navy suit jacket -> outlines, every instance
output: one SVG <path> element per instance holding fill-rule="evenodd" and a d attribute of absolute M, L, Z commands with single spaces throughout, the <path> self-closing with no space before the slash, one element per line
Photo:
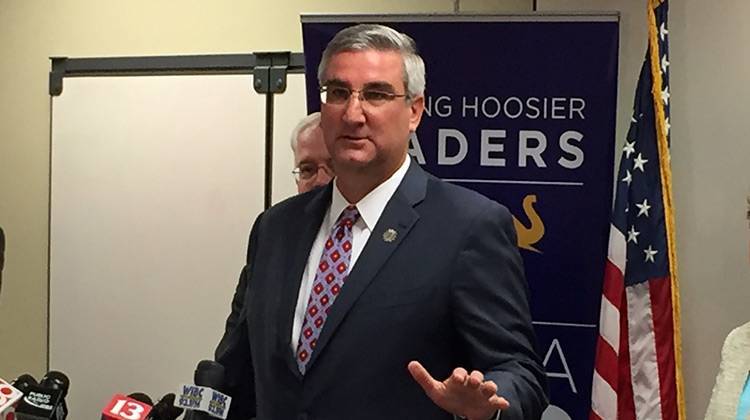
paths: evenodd
<path fill-rule="evenodd" d="M 310 250 L 331 200 L 332 185 L 290 198 L 259 215 L 252 229 L 247 262 L 235 293 L 224 336 L 216 352 L 216 360 L 227 367 L 227 390 L 233 398 L 230 419 L 287 420 L 452 419 L 452 415 L 435 406 L 406 370 L 410 360 L 419 360 L 434 377 L 442 381 L 457 367 L 480 370 L 498 385 L 498 394 L 508 399 L 512 407 L 502 413 L 503 420 L 539 418 L 547 403 L 545 375 L 536 350 L 527 297 L 527 286 L 510 213 L 501 205 L 467 189 L 446 183 L 426 173 L 414 161 L 380 218 L 329 313 L 304 377 L 299 373 L 290 344 L 294 314 L 299 288 Z M 396 230 L 397 238 L 389 243 L 382 237 L 387 228 Z"/>

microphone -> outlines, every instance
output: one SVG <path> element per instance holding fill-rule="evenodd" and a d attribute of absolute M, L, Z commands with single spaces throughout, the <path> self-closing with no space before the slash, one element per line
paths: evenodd
<path fill-rule="evenodd" d="M 8 405 L 6 405 L 8 401 L 4 403 L 0 403 L 0 420 L 15 420 L 15 408 L 18 404 L 19 401 L 30 385 L 37 385 L 37 381 L 30 374 L 22 374 L 11 382 L 9 385 L 19 391 L 19 393 L 13 402 Z M 14 399 L 12 395 L 7 395 L 7 389 L 1 385 L 4 381 L 0 378 L 0 400 L 5 401 L 6 397 L 9 400 Z"/>
<path fill-rule="evenodd" d="M 66 418 L 68 413 L 67 405 L 65 399 L 70 385 L 69 378 L 63 373 L 55 370 L 49 372 L 40 380 L 40 385 L 60 392 L 60 403 L 58 408 L 62 414 L 58 413 L 57 418 L 58 420 L 62 420 Z"/>
<path fill-rule="evenodd" d="M 120 394 L 114 394 L 102 411 L 101 420 L 146 420 L 152 410 L 153 401 L 146 394 L 140 393 L 133 393 L 127 396 Z"/>
<path fill-rule="evenodd" d="M 176 396 L 174 393 L 169 393 L 164 396 L 154 405 L 150 414 L 147 420 L 175 420 L 185 411 L 181 408 L 177 407 L 174 404 Z"/>
<path fill-rule="evenodd" d="M 209 420 L 213 417 L 214 418 L 226 419 L 231 403 L 231 397 L 220 392 L 224 387 L 224 378 L 225 374 L 223 366 L 215 361 L 203 360 L 198 365 L 195 371 L 194 378 L 195 385 L 182 385 L 180 394 L 175 405 L 187 410 L 184 420 Z"/>
<path fill-rule="evenodd" d="M 16 408 L 15 416 L 17 420 L 63 420 L 67 417 L 68 411 L 65 400 L 69 387 L 69 380 L 67 376 L 61 372 L 57 371 L 49 371 L 37 385 L 30 375 L 23 375 L 19 378 L 24 385 L 24 396 L 19 402 Z"/>
<path fill-rule="evenodd" d="M 13 418 L 10 413 L 13 413 L 17 401 L 21 399 L 23 395 L 23 392 L 17 388 L 11 383 L 9 383 L 0 378 L 0 419 L 5 419 L 6 417 Z M 17 381 L 13 381 L 14 384 Z"/>
<path fill-rule="evenodd" d="M 32 375 L 28 374 L 22 374 L 11 382 L 11 384 L 18 389 L 23 393 L 25 393 L 29 386 L 34 385 L 38 385 L 38 383 Z"/>
<path fill-rule="evenodd" d="M 138 401 L 148 405 L 153 406 L 154 404 L 152 399 L 147 395 L 143 393 L 139 392 L 135 392 L 128 395 L 127 397 Z"/>

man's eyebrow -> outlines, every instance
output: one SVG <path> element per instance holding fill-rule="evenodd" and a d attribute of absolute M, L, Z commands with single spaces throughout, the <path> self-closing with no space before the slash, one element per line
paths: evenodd
<path fill-rule="evenodd" d="M 381 90 L 379 91 L 393 92 L 395 91 L 395 87 L 391 84 L 387 82 L 383 81 L 373 81 L 375 82 L 370 82 L 365 84 L 363 88 L 364 89 Z"/>
<path fill-rule="evenodd" d="M 363 89 L 368 89 L 384 91 L 389 92 L 395 92 L 395 87 L 391 84 L 385 81 L 374 81 L 366 83 L 363 87 Z M 330 79 L 323 83 L 323 86 L 344 87 L 351 89 L 352 87 L 350 83 L 340 79 Z"/>
<path fill-rule="evenodd" d="M 335 79 L 330 79 L 326 81 L 321 85 L 325 86 L 348 87 L 351 87 L 351 84 L 340 79 L 337 79 L 333 78 Z"/>

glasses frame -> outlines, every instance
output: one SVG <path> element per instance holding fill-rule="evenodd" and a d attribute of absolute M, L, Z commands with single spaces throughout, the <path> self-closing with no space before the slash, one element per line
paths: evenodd
<path fill-rule="evenodd" d="M 404 98 L 408 100 L 410 97 L 408 93 L 398 94 L 378 89 L 370 88 L 354 89 L 344 86 L 336 86 L 324 85 L 319 87 L 320 97 L 321 104 L 336 106 L 346 105 L 352 98 L 355 94 L 360 103 L 373 107 L 379 107 L 392 102 L 398 98 Z M 349 92 L 346 99 L 342 102 L 338 103 L 330 103 L 325 101 L 328 90 L 333 88 L 345 90 Z M 367 92 L 375 92 L 383 95 L 386 99 L 379 103 L 366 99 L 365 94 Z"/>
<path fill-rule="evenodd" d="M 296 167 L 291 171 L 293 175 L 296 182 L 306 182 L 311 180 L 315 178 L 319 173 L 321 169 L 328 175 L 332 177 L 333 175 L 333 171 L 330 167 L 330 165 L 325 163 L 315 165 L 315 170 L 312 175 L 306 178 L 302 176 L 302 168 L 299 166 Z M 310 166 L 314 166 L 311 163 Z"/>

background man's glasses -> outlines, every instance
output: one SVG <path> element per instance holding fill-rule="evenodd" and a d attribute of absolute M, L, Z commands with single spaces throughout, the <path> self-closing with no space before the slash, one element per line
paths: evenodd
<path fill-rule="evenodd" d="M 380 106 L 392 101 L 397 98 L 405 98 L 409 96 L 405 94 L 397 94 L 381 90 L 367 88 L 360 90 L 354 90 L 346 87 L 336 86 L 325 86 L 320 88 L 320 102 L 329 105 L 344 105 L 349 101 L 353 94 L 357 94 L 359 101 L 374 107 Z"/>
<path fill-rule="evenodd" d="M 292 171 L 296 182 L 302 182 L 309 181 L 316 177 L 320 170 L 323 170 L 329 177 L 333 177 L 333 172 L 329 165 L 325 164 L 321 164 L 317 165 L 313 164 L 301 164 Z"/>

